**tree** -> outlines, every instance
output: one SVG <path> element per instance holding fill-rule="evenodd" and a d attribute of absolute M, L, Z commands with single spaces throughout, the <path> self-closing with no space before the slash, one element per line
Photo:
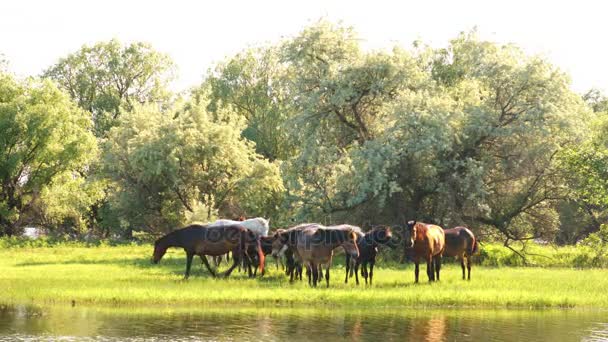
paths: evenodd
<path fill-rule="evenodd" d="M 174 67 L 173 63 L 167 55 L 155 51 L 149 44 L 138 42 L 123 46 L 117 39 L 106 42 L 100 42 L 91 47 L 86 45 L 76 52 L 69 55 L 44 72 L 44 76 L 56 81 L 62 89 L 66 90 L 78 105 L 92 114 L 93 118 L 95 136 L 104 137 L 107 131 L 116 124 L 122 109 L 131 110 L 135 104 L 154 103 L 165 105 L 170 96 L 166 86 L 172 80 Z"/>
<path fill-rule="evenodd" d="M 194 99 L 202 97 L 209 100 L 209 110 L 215 113 L 227 107 L 245 118 L 247 123 L 242 136 L 256 143 L 256 151 L 271 161 L 278 159 L 287 159 L 293 152 L 293 147 L 288 135 L 288 131 L 285 126 L 286 121 L 292 116 L 288 90 L 284 83 L 289 76 L 285 67 L 280 61 L 279 51 L 275 46 L 266 48 L 248 49 L 221 63 L 207 77 L 203 85 L 194 92 Z"/>
<path fill-rule="evenodd" d="M 49 210 L 58 210 L 59 205 L 67 212 L 72 203 L 52 203 L 49 199 L 54 191 L 59 191 L 69 184 L 80 181 L 80 174 L 96 156 L 96 144 L 94 136 L 90 132 L 90 118 L 70 100 L 68 96 L 49 81 L 40 81 L 30 80 L 22 82 L 17 81 L 10 76 L 2 73 L 0 80 L 0 235 L 15 235 L 23 225 L 41 223 L 41 217 Z"/>
<path fill-rule="evenodd" d="M 274 209 L 271 202 L 275 194 L 283 191 L 277 165 L 268 162 L 255 153 L 252 143 L 241 137 L 243 122 L 235 113 L 225 113 L 224 119 L 230 117 L 229 122 L 213 120 L 214 115 L 206 110 L 204 105 L 189 104 L 178 110 L 173 110 L 168 113 L 160 112 L 156 106 L 136 106 L 131 114 L 120 119 L 120 125 L 110 130 L 103 154 L 104 173 L 114 182 L 110 202 L 124 226 L 128 226 L 128 231 L 135 228 L 151 231 L 167 231 L 194 220 L 207 222 L 219 214 L 229 216 L 236 207 L 250 215 L 269 215 Z"/>
<path fill-rule="evenodd" d="M 350 28 L 344 28 L 322 21 L 304 30 L 299 36 L 283 44 L 283 60 L 291 67 L 290 91 L 296 114 L 289 121 L 290 135 L 298 148 L 299 153 L 286 164 L 284 173 L 291 197 L 298 206 L 302 206 L 304 216 L 321 217 L 347 211 L 352 219 L 353 209 L 370 199 L 366 192 L 356 192 L 354 188 L 340 188 L 347 185 L 349 179 L 361 179 L 352 172 L 354 157 L 368 144 L 379 138 L 391 123 L 390 112 L 386 109 L 403 92 L 418 89 L 425 77 L 415 58 L 406 51 L 395 49 L 392 53 L 376 52 L 365 53 L 361 51 L 357 37 Z"/>

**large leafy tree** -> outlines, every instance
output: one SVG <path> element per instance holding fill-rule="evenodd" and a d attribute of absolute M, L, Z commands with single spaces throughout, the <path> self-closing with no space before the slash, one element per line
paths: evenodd
<path fill-rule="evenodd" d="M 22 82 L 5 73 L 0 73 L 0 235 L 13 235 L 27 223 L 42 224 L 46 214 L 54 212 L 55 223 L 69 216 L 78 220 L 80 213 L 74 203 L 67 201 L 56 202 L 52 200 L 57 193 L 64 192 L 66 188 L 81 181 L 81 174 L 96 156 L 96 144 L 94 136 L 90 132 L 91 122 L 89 116 L 72 102 L 67 95 L 49 81 L 28 80 Z M 91 197 L 82 196 L 81 202 L 91 201 Z M 77 197 L 76 192 L 71 198 Z"/>
<path fill-rule="evenodd" d="M 194 91 L 194 97 L 196 101 L 202 97 L 204 102 L 209 99 L 208 109 L 215 113 L 228 108 L 242 116 L 246 119 L 246 125 L 243 131 L 243 136 L 256 143 L 256 151 L 270 160 L 287 159 L 293 152 L 293 147 L 288 135 L 288 131 L 285 126 L 287 121 L 292 115 L 292 110 L 289 99 L 290 95 L 285 83 L 289 76 L 287 68 L 280 60 L 279 51 L 276 47 L 265 47 L 245 50 L 217 66 L 208 76 L 203 85 Z"/>
<path fill-rule="evenodd" d="M 205 108 L 207 104 L 191 105 L 170 113 L 163 113 L 155 106 L 136 107 L 131 115 L 122 117 L 120 125 L 112 129 L 104 146 L 103 156 L 105 173 L 114 183 L 110 204 L 118 214 L 120 223 L 129 230 L 134 228 L 155 231 L 169 230 L 192 220 L 207 221 L 219 214 L 226 216 L 244 212 L 248 215 L 269 215 L 274 213 L 273 199 L 283 189 L 277 166 L 270 163 L 256 154 L 252 143 L 242 137 L 243 120 L 237 115 L 223 112 L 223 120 L 217 120 Z"/>
<path fill-rule="evenodd" d="M 112 40 L 107 42 L 100 42 L 92 46 L 86 46 L 62 59 L 56 64 L 44 72 L 44 76 L 53 79 L 75 100 L 80 107 L 92 113 L 95 135 L 102 138 L 110 128 L 116 125 L 118 117 L 123 111 L 132 109 L 133 105 L 151 102 L 160 105 L 165 105 L 170 96 L 166 86 L 173 78 L 174 64 L 168 56 L 153 49 L 149 44 L 140 42 L 124 45 L 117 40 Z"/>
<path fill-rule="evenodd" d="M 361 53 L 350 30 L 322 23 L 308 29 L 285 45 L 285 59 L 300 71 L 291 82 L 297 108 L 292 128 L 301 153 L 291 158 L 286 165 L 285 177 L 290 198 L 304 216 L 321 218 L 340 213 L 345 219 L 362 221 L 379 218 L 384 222 L 401 222 L 406 218 L 418 218 L 449 225 L 466 223 L 474 227 L 484 227 L 504 239 L 505 243 L 552 236 L 559 225 L 556 203 L 567 196 L 565 174 L 556 161 L 557 154 L 563 149 L 584 140 L 588 112 L 581 99 L 570 90 L 568 78 L 541 57 L 530 57 L 514 46 L 505 46 L 479 40 L 474 33 L 460 35 L 445 49 L 416 48 L 410 53 L 396 50 L 391 53 Z"/>
<path fill-rule="evenodd" d="M 293 76 L 290 80 L 290 91 L 296 114 L 289 121 L 290 136 L 297 143 L 300 153 L 292 157 L 284 168 L 290 196 L 295 205 L 301 207 L 303 216 L 326 216 L 338 212 L 352 212 L 358 206 L 373 197 L 352 188 L 342 187 L 358 176 L 352 173 L 354 155 L 380 137 L 390 124 L 391 117 L 386 109 L 401 93 L 417 89 L 425 78 L 415 58 L 405 51 L 397 49 L 390 53 L 378 52 L 363 52 L 359 46 L 358 38 L 350 28 L 345 28 L 323 21 L 306 29 L 297 37 L 282 44 L 283 59 L 291 67 Z"/>

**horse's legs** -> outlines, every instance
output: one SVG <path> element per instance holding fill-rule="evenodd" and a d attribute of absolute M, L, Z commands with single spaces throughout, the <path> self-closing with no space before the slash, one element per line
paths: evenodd
<path fill-rule="evenodd" d="M 238 255 L 233 254 L 233 264 L 223 275 L 226 277 L 228 277 L 234 269 L 238 266 L 240 267 L 241 263 L 241 259 L 244 256 L 236 254 Z"/>
<path fill-rule="evenodd" d="M 327 264 L 326 272 L 325 275 L 327 289 L 329 286 L 330 273 L 329 269 L 330 271 L 331 262 Z"/>
<path fill-rule="evenodd" d="M 419 260 L 415 260 L 415 283 L 418 283 L 419 281 Z"/>
<path fill-rule="evenodd" d="M 467 257 L 467 262 L 468 276 L 468 280 L 472 279 L 471 278 L 471 257 L 469 254 Z M 464 275 L 464 268 L 463 270 L 463 277 Z"/>
<path fill-rule="evenodd" d="M 348 254 L 346 254 L 345 263 L 346 269 L 345 284 L 349 283 L 348 282 L 348 280 L 349 272 L 351 267 L 350 266 L 350 255 Z"/>
<path fill-rule="evenodd" d="M 302 277 L 303 269 L 302 264 L 298 263 L 297 265 L 296 263 L 296 270 L 298 276 L 299 274 L 299 280 L 302 281 Z"/>
<path fill-rule="evenodd" d="M 205 255 L 200 255 L 200 257 L 203 263 L 206 267 L 207 269 L 213 277 L 216 277 L 216 275 L 215 273 L 210 266 L 208 261 Z"/>
<path fill-rule="evenodd" d="M 370 262 L 369 280 L 370 287 L 372 285 L 373 271 L 374 266 L 375 264 L 375 260 L 372 259 Z"/>
<path fill-rule="evenodd" d="M 190 274 L 191 264 L 193 259 L 194 253 L 188 252 L 187 253 L 187 259 L 186 270 L 185 274 L 184 279 L 188 279 Z"/>
<path fill-rule="evenodd" d="M 461 256 L 460 260 L 462 272 L 462 279 L 465 280 L 465 261 L 463 256 Z"/>
<path fill-rule="evenodd" d="M 356 281 L 356 285 L 359 285 L 359 277 L 358 273 L 360 264 L 358 260 L 355 264 L 355 270 L 354 270 Z"/>
<path fill-rule="evenodd" d="M 312 272 L 312 268 L 309 264 L 307 267 L 306 265 L 306 272 L 309 284 L 309 286 L 312 286 L 312 280 L 313 276 Z"/>
<path fill-rule="evenodd" d="M 438 255 L 434 257 L 434 259 L 435 265 L 434 265 L 436 277 L 435 281 L 440 281 L 440 273 L 442 257 L 441 255 Z"/>
<path fill-rule="evenodd" d="M 427 274 L 430 282 L 434 281 L 434 267 L 433 260 L 432 256 L 431 256 L 427 258 Z"/>
<path fill-rule="evenodd" d="M 368 283 L 368 274 L 367 265 L 367 261 L 363 261 L 361 265 L 361 273 L 365 281 L 366 286 Z"/>

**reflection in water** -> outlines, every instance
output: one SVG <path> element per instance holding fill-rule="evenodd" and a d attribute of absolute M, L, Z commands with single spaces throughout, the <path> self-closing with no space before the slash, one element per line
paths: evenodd
<path fill-rule="evenodd" d="M 54 307 L 42 308 L 19 306 L 0 306 L 0 340 L 19 340 L 110 341 L 173 340 L 177 341 L 206 340 L 314 340 L 332 341 L 345 339 L 359 341 L 395 340 L 442 341 L 511 341 L 515 340 L 580 341 L 604 341 L 608 339 L 608 316 L 606 312 L 564 311 L 503 311 L 389 309 L 385 310 L 319 309 L 217 308 L 173 311 L 161 308 L 147 309 L 138 312 L 128 309 L 103 309 Z"/>

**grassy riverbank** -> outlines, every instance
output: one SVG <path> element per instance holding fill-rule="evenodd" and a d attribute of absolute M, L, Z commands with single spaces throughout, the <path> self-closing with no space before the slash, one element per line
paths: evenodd
<path fill-rule="evenodd" d="M 189 281 L 181 281 L 185 264 L 183 250 L 170 250 L 159 266 L 150 264 L 151 246 L 102 246 L 90 247 L 62 245 L 54 247 L 0 249 L 0 304 L 70 304 L 73 300 L 77 305 L 164 306 L 210 306 L 222 304 L 249 305 L 253 306 L 390 307 L 406 306 L 413 307 L 540 308 L 574 307 L 591 308 L 608 308 L 608 271 L 601 269 L 580 269 L 524 267 L 491 267 L 474 265 L 471 282 L 462 281 L 460 267 L 452 264 L 445 266 L 441 282 L 432 285 L 424 281 L 419 284 L 413 284 L 413 267 L 409 265 L 393 265 L 376 267 L 373 288 L 357 287 L 354 283 L 344 284 L 344 269 L 338 266 L 332 269 L 330 288 L 310 289 L 305 282 L 292 284 L 273 265 L 269 265 L 269 274 L 261 279 L 248 279 L 243 275 L 235 272 L 230 279 L 212 279 L 198 262 L 193 268 L 193 275 Z"/>

